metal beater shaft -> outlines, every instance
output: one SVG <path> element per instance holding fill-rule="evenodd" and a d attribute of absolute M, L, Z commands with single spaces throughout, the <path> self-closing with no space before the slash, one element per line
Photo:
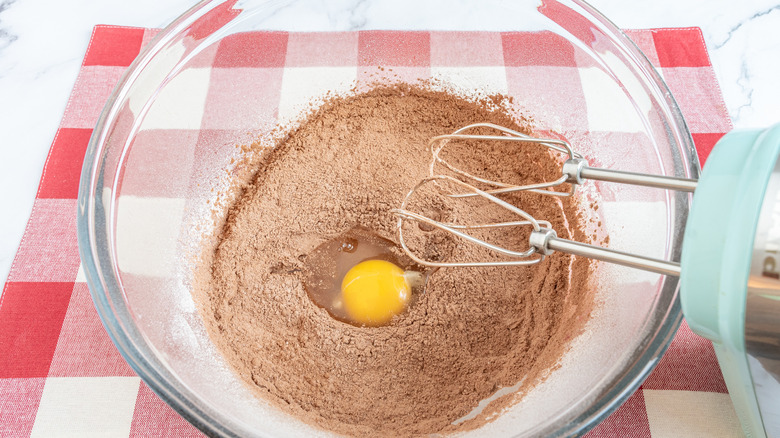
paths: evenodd
<path fill-rule="evenodd" d="M 585 166 L 580 171 L 580 175 L 583 179 L 587 179 L 619 183 L 686 192 L 694 192 L 697 185 L 697 180 L 691 179 L 638 173 L 608 169 L 596 168 Z"/>
<path fill-rule="evenodd" d="M 549 255 L 556 251 L 612 263 L 670 276 L 680 276 L 680 263 L 642 256 L 579 242 L 558 238 L 554 230 L 543 228 L 539 231 L 532 231 L 529 239 L 531 245 L 544 255 Z"/>

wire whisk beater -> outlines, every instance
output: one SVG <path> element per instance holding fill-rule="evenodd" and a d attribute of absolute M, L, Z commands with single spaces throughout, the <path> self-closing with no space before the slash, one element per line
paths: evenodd
<path fill-rule="evenodd" d="M 392 210 L 398 217 L 398 233 L 401 246 L 408 256 L 421 265 L 436 267 L 501 266 L 529 265 L 538 263 L 553 252 L 558 251 L 628 266 L 666 275 L 680 276 L 680 263 L 646 257 L 561 238 L 557 234 L 548 221 L 537 219 L 523 209 L 500 198 L 502 194 L 525 191 L 556 197 L 569 197 L 575 194 L 578 186 L 589 180 L 596 180 L 687 192 L 694 192 L 698 180 L 590 167 L 584 157 L 575 151 L 566 140 L 534 137 L 508 128 L 489 123 L 476 123 L 461 128 L 449 134 L 433 137 L 428 144 L 432 158 L 429 168 L 429 176 L 417 183 L 405 197 L 399 209 Z M 490 179 L 456 167 L 444 158 L 442 153 L 453 140 L 471 140 L 493 142 L 510 142 L 522 146 L 542 147 L 562 155 L 561 176 L 553 180 L 520 185 Z M 458 192 L 446 191 L 446 195 L 453 198 L 466 198 L 475 197 L 489 201 L 515 216 L 519 220 L 487 223 L 450 223 L 437 220 L 409 209 L 410 201 L 424 187 L 433 185 L 443 191 L 444 182 L 449 187 L 458 187 Z M 423 223 L 456 236 L 470 243 L 487 249 L 505 258 L 501 260 L 454 262 L 428 260 L 421 257 L 409 248 L 403 230 L 404 221 Z M 508 227 L 527 227 L 530 231 L 527 250 L 515 250 L 489 242 L 475 235 L 474 230 L 494 229 Z M 436 173 L 439 165 L 445 167 L 452 175 Z M 560 190 L 563 185 L 568 185 L 568 189 Z"/>

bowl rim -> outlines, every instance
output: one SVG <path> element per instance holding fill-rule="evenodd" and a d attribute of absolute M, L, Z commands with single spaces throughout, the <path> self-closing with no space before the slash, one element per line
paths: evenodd
<path fill-rule="evenodd" d="M 127 85 L 151 60 L 160 49 L 177 36 L 179 32 L 216 7 L 231 0 L 203 0 L 186 11 L 157 34 L 146 46 L 121 77 L 100 115 L 89 142 L 81 173 L 77 205 L 77 229 L 79 253 L 90 293 L 100 319 L 110 338 L 123 358 L 152 391 L 195 427 L 209 436 L 241 436 L 249 432 L 261 436 L 269 436 L 265 432 L 256 430 L 247 431 L 245 426 L 225 417 L 205 404 L 199 402 L 200 398 L 163 364 L 148 344 L 143 342 L 144 336 L 134 325 L 117 316 L 116 307 L 122 305 L 124 294 L 118 281 L 112 270 L 101 270 L 102 263 L 112 259 L 107 247 L 100 239 L 106 227 L 104 209 L 95 199 L 100 180 L 99 171 L 108 134 L 107 130 L 117 113 L 116 103 L 128 94 Z M 616 380 L 600 397 L 608 402 L 597 406 L 591 406 L 564 424 L 543 424 L 531 433 L 549 436 L 576 436 L 586 433 L 611 414 L 633 394 L 650 374 L 668 348 L 683 319 L 679 296 L 679 278 L 665 276 L 660 296 L 670 297 L 667 310 L 650 343 L 645 347 L 644 352 L 632 361 L 643 366 L 628 366 L 622 377 Z M 612 42 L 647 76 L 643 79 L 657 86 L 671 117 L 672 133 L 680 150 L 673 150 L 688 178 L 698 178 L 700 171 L 699 161 L 689 130 L 676 101 L 660 75 L 637 45 L 613 23 L 594 8 L 581 0 L 552 0 L 559 3 L 576 5 L 580 13 L 612 38 Z M 683 207 L 684 214 L 673 217 L 670 254 L 673 259 L 679 259 L 691 194 L 677 194 L 675 202 Z"/>

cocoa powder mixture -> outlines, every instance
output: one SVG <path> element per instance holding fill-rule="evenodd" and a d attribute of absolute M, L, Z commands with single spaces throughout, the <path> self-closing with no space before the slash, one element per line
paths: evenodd
<path fill-rule="evenodd" d="M 474 419 L 453 424 L 497 390 L 523 381 L 520 393 L 538 384 L 556 364 L 589 317 L 593 301 L 589 288 L 589 262 L 559 253 L 529 267 L 447 268 L 433 272 L 425 289 L 409 309 L 384 327 L 366 328 L 337 321 L 310 300 L 302 282 L 308 269 L 307 254 L 324 242 L 359 226 L 397 243 L 396 218 L 391 212 L 415 183 L 427 175 L 430 158 L 428 139 L 481 120 L 530 133 L 529 122 L 504 110 L 507 99 L 497 96 L 467 99 L 425 86 L 395 85 L 332 98 L 281 139 L 260 162 L 253 177 L 229 211 L 216 248 L 205 255 L 194 294 L 210 336 L 231 366 L 258 394 L 309 423 L 335 432 L 357 436 L 406 436 L 474 429 L 517 399 L 517 394 L 499 398 Z M 543 181 L 557 178 L 560 166 L 544 148 L 463 143 L 448 147 L 449 160 L 500 181 Z M 559 235 L 585 241 L 581 220 L 570 201 L 528 193 L 504 197 L 540 219 L 549 220 Z M 421 255 L 438 260 L 473 260 L 497 257 L 444 233 L 409 224 L 410 246 Z M 433 192 L 412 202 L 414 209 L 447 221 L 480 222 L 514 219 L 491 204 L 475 202 L 454 204 L 452 199 Z M 492 233 L 494 242 L 527 249 L 527 232 L 511 229 Z"/>

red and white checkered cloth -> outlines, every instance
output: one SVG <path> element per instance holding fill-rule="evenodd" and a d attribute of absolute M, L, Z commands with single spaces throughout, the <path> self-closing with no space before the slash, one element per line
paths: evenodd
<path fill-rule="evenodd" d="M 76 198 L 82 161 L 96 118 L 120 76 L 157 30 L 97 25 L 41 178 L 34 208 L 0 299 L 0 436 L 198 436 L 202 435 L 154 395 L 124 362 L 108 338 L 96 314 L 80 267 L 76 235 Z M 258 96 L 237 97 L 235 103 L 246 119 L 206 112 L 180 114 L 178 141 L 203 142 L 192 130 L 212 130 L 214 135 L 255 128 L 256 121 L 277 118 L 290 111 L 282 96 L 282 76 L 304 75 L 291 83 L 366 79 L 377 72 L 375 65 L 392 66 L 392 74 L 410 78 L 425 77 L 453 65 L 483 68 L 479 76 L 495 82 L 515 96 L 533 100 L 539 91 L 522 87 L 528 65 L 551 67 L 545 72 L 563 89 L 558 95 L 543 97 L 564 111 L 587 106 L 574 56 L 570 59 L 532 48 L 545 34 L 504 33 L 402 32 L 368 31 L 330 34 L 254 33 L 223 39 L 201 73 L 215 84 L 229 83 L 231 74 L 256 75 Z M 620 437 L 737 436 L 741 432 L 710 342 L 692 334 L 684 323 L 664 358 L 643 385 L 622 407 L 587 435 L 594 437 Z M 699 28 L 626 31 L 659 69 L 681 107 L 690 128 L 702 163 L 715 143 L 731 126 Z M 443 49 L 455 43 L 463 47 L 463 38 L 478 39 L 479 53 Z M 188 97 L 206 102 L 225 94 L 208 86 Z M 329 67 L 332 78 L 305 78 L 307 66 Z M 599 121 L 583 112 L 569 118 L 586 130 Z M 263 55 L 240 53 L 247 37 L 265 48 Z M 339 40 L 327 54 L 316 50 L 320 38 Z M 153 179 L 158 172 L 151 168 L 147 176 Z M 297 87 L 287 93 L 307 93 Z M 580 106 L 570 102 L 580 98 Z"/>

